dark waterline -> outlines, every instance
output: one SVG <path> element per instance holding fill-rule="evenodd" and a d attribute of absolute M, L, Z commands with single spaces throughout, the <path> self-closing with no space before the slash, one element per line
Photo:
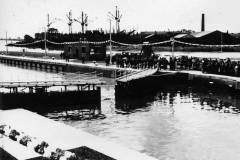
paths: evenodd
<path fill-rule="evenodd" d="M 201 87 L 177 86 L 168 86 L 157 91 L 142 97 L 136 98 L 129 97 L 115 102 L 113 81 L 110 79 L 104 79 L 112 85 L 102 86 L 102 113 L 107 117 L 104 119 L 96 119 L 83 121 L 66 119 L 62 118 L 57 120 L 77 128 L 82 129 L 95 135 L 106 138 L 152 156 L 161 159 L 190 159 L 218 159 L 222 160 L 227 159 L 240 159 L 240 154 L 239 150 L 240 146 L 238 142 L 240 138 L 240 118 L 238 113 L 240 106 L 240 96 L 224 90 L 218 90 Z M 29 70 L 21 68 L 13 67 L 0 64 L 0 81 L 13 81 L 42 80 L 63 80 L 67 78 L 63 75 L 54 73 L 48 73 L 43 71 Z M 51 117 L 52 112 L 45 115 Z M 63 114 L 62 112 L 57 114 Z"/>

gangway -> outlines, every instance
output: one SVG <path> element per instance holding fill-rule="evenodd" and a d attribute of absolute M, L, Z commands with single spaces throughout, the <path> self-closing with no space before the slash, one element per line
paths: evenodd
<path fill-rule="evenodd" d="M 129 74 L 123 76 L 116 79 L 116 82 L 124 83 L 127 82 L 134 80 L 135 80 L 146 77 L 150 76 L 157 72 L 157 69 L 144 69 L 146 70 L 142 70 L 135 72 L 133 72 Z"/>

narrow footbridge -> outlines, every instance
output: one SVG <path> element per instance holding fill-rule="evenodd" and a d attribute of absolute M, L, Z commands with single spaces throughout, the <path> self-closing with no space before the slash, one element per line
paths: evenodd
<path fill-rule="evenodd" d="M 158 71 L 156 70 L 158 69 L 144 69 L 146 70 L 135 71 L 137 72 L 132 72 L 128 74 L 117 78 L 116 81 L 121 83 L 125 83 L 130 81 L 135 80 L 146 77 L 151 76 Z"/>

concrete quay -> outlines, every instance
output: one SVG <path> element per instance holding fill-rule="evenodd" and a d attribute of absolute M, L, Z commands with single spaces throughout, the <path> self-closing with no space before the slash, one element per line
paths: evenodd
<path fill-rule="evenodd" d="M 121 68 L 114 66 L 116 65 L 107 66 L 103 64 L 93 63 L 86 63 L 82 64 L 81 62 L 73 62 L 75 61 L 66 62 L 65 60 L 59 59 L 52 59 L 48 58 L 46 59 L 42 58 L 38 58 L 28 57 L 18 56 L 0 55 L 0 63 L 4 63 L 17 66 L 24 66 L 34 68 L 38 68 L 47 70 L 51 70 L 59 72 L 87 72 L 85 73 L 93 72 L 100 73 L 105 77 L 112 78 L 116 78 L 130 73 L 139 71 L 140 70 L 129 68 Z"/>
<path fill-rule="evenodd" d="M 135 82 L 140 80 L 142 84 L 144 81 L 144 86 L 149 86 L 146 84 L 157 85 L 165 78 L 169 78 L 169 80 L 181 81 L 188 82 L 194 81 L 203 80 L 208 83 L 213 83 L 227 86 L 231 88 L 236 90 L 240 90 L 240 77 L 227 76 L 214 74 L 203 73 L 200 71 L 187 70 L 177 71 L 161 70 L 156 73 L 155 74 L 155 70 L 143 70 L 128 68 L 121 68 L 114 66 L 116 65 L 107 66 L 102 63 L 97 64 L 91 63 L 87 63 L 83 64 L 78 61 L 78 62 L 71 61 L 67 62 L 63 60 L 57 59 L 49 59 L 26 57 L 14 56 L 4 55 L 0 55 L 0 62 L 9 64 L 13 65 L 24 66 L 39 68 L 49 70 L 63 71 L 72 72 L 92 72 L 101 73 L 105 77 L 116 78 L 117 83 L 128 83 L 132 85 L 132 83 L 129 83 L 130 81 Z M 150 81 L 154 81 L 154 83 L 150 83 Z"/>
<path fill-rule="evenodd" d="M 75 148 L 84 147 L 89 148 L 94 151 L 93 154 L 98 154 L 104 155 L 107 159 L 112 160 L 157 160 L 154 158 L 146 155 L 133 150 L 131 150 L 119 144 L 113 143 L 103 138 L 98 137 L 85 132 L 80 129 L 77 129 L 59 122 L 54 121 L 27 110 L 21 109 L 15 109 L 13 110 L 8 110 L 4 111 L 0 110 L 0 125 L 7 124 L 5 125 L 11 126 L 12 129 L 15 129 L 20 132 L 35 138 L 38 141 L 44 141 L 48 143 L 50 149 L 56 148 L 60 148 L 64 150 L 70 150 Z M 41 156 L 41 155 L 35 152 L 31 147 L 31 143 L 26 147 L 22 145 L 17 141 L 13 141 L 6 136 L 0 135 L 0 148 L 9 154 L 17 159 L 25 160 L 30 159 Z"/>
<path fill-rule="evenodd" d="M 193 81 L 201 83 L 201 79 L 202 80 L 206 82 L 214 85 L 215 84 L 224 86 L 228 87 L 237 91 L 240 91 L 240 77 L 235 77 L 231 76 L 221 75 L 215 74 L 203 73 L 200 71 L 182 70 L 184 71 L 177 71 L 174 73 L 183 74 L 187 74 L 188 76 L 188 81 Z"/>
<path fill-rule="evenodd" d="M 140 94 L 144 95 L 149 91 L 158 90 L 162 87 L 173 84 L 174 85 L 192 85 L 203 86 L 211 88 L 221 88 L 235 92 L 240 92 L 240 77 L 237 77 L 222 75 L 203 73 L 201 71 L 183 70 L 179 71 L 159 70 L 144 70 L 138 73 L 127 76 L 119 77 L 121 78 L 116 79 L 115 94 L 116 97 L 121 96 L 136 96 Z"/>

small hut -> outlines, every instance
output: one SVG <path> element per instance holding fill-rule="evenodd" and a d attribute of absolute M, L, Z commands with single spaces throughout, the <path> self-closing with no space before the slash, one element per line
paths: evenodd
<path fill-rule="evenodd" d="M 70 58 L 70 59 L 89 60 L 93 60 L 100 61 L 105 59 L 106 55 L 106 45 L 104 44 L 94 44 L 84 43 L 78 42 L 80 43 L 72 44 L 66 44 L 64 47 L 64 56 Z"/>
<path fill-rule="evenodd" d="M 144 42 L 145 45 L 142 46 L 141 53 L 139 53 L 143 56 L 141 57 L 145 57 L 148 58 L 154 54 L 153 49 L 152 51 L 152 46 L 147 44 L 149 44 L 149 42 Z"/>

